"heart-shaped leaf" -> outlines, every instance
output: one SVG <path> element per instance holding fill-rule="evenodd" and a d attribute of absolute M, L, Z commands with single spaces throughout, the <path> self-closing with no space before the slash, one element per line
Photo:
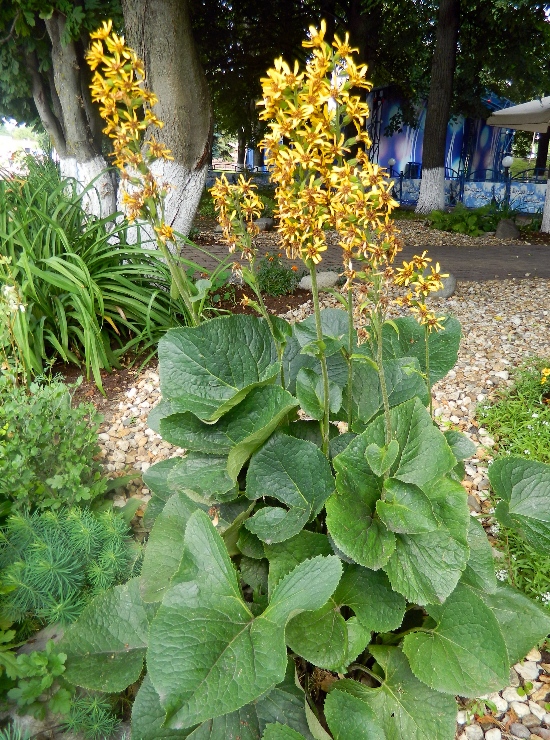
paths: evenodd
<path fill-rule="evenodd" d="M 496 618 L 477 593 L 466 586 L 459 585 L 441 606 L 426 606 L 426 611 L 437 623 L 434 628 L 408 634 L 404 638 L 403 649 L 416 676 L 426 684 L 441 692 L 468 697 L 474 697 L 500 690 L 507 685 L 509 678 L 509 660 L 506 645 Z"/>
<path fill-rule="evenodd" d="M 346 691 L 364 702 L 371 711 L 365 714 L 366 718 L 371 718 L 373 714 L 389 740 L 428 740 L 450 740 L 455 735 L 457 704 L 452 697 L 435 691 L 417 679 L 411 671 L 406 657 L 399 648 L 379 645 L 368 648 L 385 673 L 381 688 L 370 688 L 357 682 L 346 679 L 333 683 L 333 691 Z"/>
<path fill-rule="evenodd" d="M 389 530 L 396 533 L 417 534 L 435 531 L 439 526 L 439 522 L 435 515 L 429 498 L 419 487 L 393 478 L 389 478 L 384 481 L 383 491 L 384 499 L 379 500 L 376 505 L 377 514 Z"/>
<path fill-rule="evenodd" d="M 185 556 L 195 567 L 196 577 L 191 581 L 179 583 L 168 590 L 151 626 L 147 663 L 152 682 L 167 713 L 167 726 L 176 729 L 185 728 L 236 710 L 257 698 L 283 680 L 286 667 L 285 627 L 290 616 L 299 611 L 319 609 L 335 589 L 341 574 L 340 560 L 334 556 L 318 557 L 304 562 L 283 578 L 274 590 L 267 608 L 263 614 L 255 618 L 242 598 L 235 571 L 222 540 L 205 514 L 197 510 L 190 518 L 185 533 Z"/>
<path fill-rule="evenodd" d="M 381 477 L 389 470 L 395 461 L 399 452 L 399 444 L 394 438 L 389 444 L 381 447 L 374 443 L 368 445 L 365 451 L 365 455 L 368 463 L 371 469 L 376 476 Z"/>
<path fill-rule="evenodd" d="M 204 423 L 192 413 L 172 414 L 160 420 L 160 428 L 163 439 L 184 449 L 220 456 L 228 455 L 227 470 L 230 477 L 235 480 L 245 462 L 269 437 L 281 422 L 299 403 L 286 391 L 276 384 L 254 388 L 244 400 L 214 424 Z"/>
<path fill-rule="evenodd" d="M 316 516 L 334 489 L 334 481 L 328 461 L 317 446 L 310 442 L 279 433 L 272 436 L 264 446 L 251 457 L 246 482 L 247 486 L 246 493 L 250 499 L 257 499 L 264 496 L 269 496 L 278 500 L 288 506 L 289 510 L 267 507 L 258 511 L 253 518 L 247 521 L 246 527 L 265 542 L 280 542 L 297 534 L 309 520 Z"/>
<path fill-rule="evenodd" d="M 300 533 L 280 543 L 264 545 L 265 555 L 269 562 L 269 593 L 271 593 L 280 580 L 302 562 L 320 555 L 328 556 L 334 554 L 326 535 L 311 532 L 303 529 Z"/>
<path fill-rule="evenodd" d="M 125 584 L 114 587 L 94 598 L 83 611 L 77 621 L 65 633 L 59 647 L 67 656 L 65 677 L 69 682 L 87 689 L 114 693 L 122 691 L 137 680 L 141 674 L 147 645 L 149 624 L 141 597 L 138 579 L 132 579 Z"/>
<path fill-rule="evenodd" d="M 296 394 L 302 408 L 307 415 L 317 420 L 322 420 L 324 413 L 324 389 L 322 377 L 314 371 L 310 369 L 302 368 L 299 372 L 296 381 Z M 331 413 L 338 413 L 342 404 L 342 390 L 337 384 L 329 380 L 329 405 Z"/>
<path fill-rule="evenodd" d="M 470 517 L 469 525 L 468 540 L 470 551 L 470 556 L 465 570 L 460 581 L 491 594 L 495 593 L 497 589 L 497 582 L 494 565 L 494 559 L 491 545 L 487 538 L 484 528 L 474 517 Z"/>
<path fill-rule="evenodd" d="M 189 452 L 185 457 L 179 458 L 178 462 L 171 470 L 168 475 L 168 484 L 173 492 L 182 492 L 197 502 L 210 505 L 214 503 L 230 501 L 236 498 L 238 494 L 238 488 L 227 472 L 227 457 L 211 455 L 198 452 Z"/>
<path fill-rule="evenodd" d="M 164 398 L 172 403 L 175 412 L 190 411 L 204 421 L 215 421 L 243 400 L 253 388 L 272 382 L 280 372 L 276 348 L 265 320 L 245 315 L 233 315 L 210 320 L 197 327 L 187 327 L 169 330 L 159 341 L 159 367 L 161 390 Z"/>
<path fill-rule="evenodd" d="M 455 588 L 467 563 L 469 556 L 469 549 L 467 536 L 470 518 L 466 494 L 462 486 L 451 478 L 445 478 L 424 487 L 424 492 L 429 498 L 436 517 L 442 523 L 436 531 L 419 534 L 395 534 L 396 547 L 384 568 L 394 589 L 401 593 L 411 602 L 421 604 L 443 602 Z"/>
<path fill-rule="evenodd" d="M 449 430 L 444 432 L 445 438 L 455 457 L 459 461 L 466 460 L 472 457 L 476 452 L 476 445 L 464 434 L 455 430 Z"/>
<path fill-rule="evenodd" d="M 372 740 L 386 740 L 386 735 L 377 723 L 375 714 L 364 701 L 344 691 L 333 691 L 327 695 L 324 706 L 324 712 L 327 723 L 333 735 L 334 740 Z"/>
<path fill-rule="evenodd" d="M 543 554 L 547 554 L 550 549 L 550 466 L 543 463 L 511 456 L 496 460 L 489 468 L 489 479 L 496 494 L 502 499 L 496 507 L 496 516 L 503 525 L 512 528 L 518 529 L 520 533 L 532 547 Z"/>

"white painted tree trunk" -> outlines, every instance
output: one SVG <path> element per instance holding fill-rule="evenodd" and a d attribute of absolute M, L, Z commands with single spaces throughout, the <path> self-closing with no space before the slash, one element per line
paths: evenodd
<path fill-rule="evenodd" d="M 550 178 L 547 182 L 545 198 L 541 228 L 541 232 L 550 233 Z"/>
<path fill-rule="evenodd" d="M 444 167 L 429 169 L 423 169 L 418 203 L 415 210 L 416 213 L 427 214 L 434 210 L 440 210 L 444 209 L 445 203 L 445 178 L 444 180 L 445 171 Z"/>
<path fill-rule="evenodd" d="M 102 218 L 112 215 L 117 209 L 117 202 L 113 174 L 107 170 L 108 165 L 102 156 L 98 156 L 92 159 L 79 163 L 75 157 L 68 157 L 60 158 L 60 170 L 62 178 L 73 178 L 77 183 L 77 192 L 81 193 L 86 191 L 83 197 L 83 205 L 86 211 L 92 215 Z"/>

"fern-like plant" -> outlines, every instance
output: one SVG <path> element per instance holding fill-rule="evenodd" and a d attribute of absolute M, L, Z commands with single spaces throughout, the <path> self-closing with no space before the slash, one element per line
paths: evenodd
<path fill-rule="evenodd" d="M 0 609 L 0 616 L 12 622 L 17 622 L 33 616 L 48 624 L 59 622 L 65 624 L 74 621 L 92 596 L 129 577 L 137 554 L 134 546 L 131 542 L 127 525 L 121 516 L 110 511 L 95 515 L 88 510 L 73 508 L 59 511 L 13 514 L 0 532 L 0 588 L 4 593 Z"/>

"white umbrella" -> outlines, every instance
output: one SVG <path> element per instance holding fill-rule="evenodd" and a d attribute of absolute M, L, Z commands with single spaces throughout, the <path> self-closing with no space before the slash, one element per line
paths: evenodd
<path fill-rule="evenodd" d="M 550 96 L 548 96 L 494 112 L 487 120 L 488 125 L 518 130 L 545 133 L 550 125 Z"/>
<path fill-rule="evenodd" d="M 547 96 L 494 112 L 487 120 L 488 125 L 517 130 L 546 133 L 550 125 L 550 96 Z M 550 232 L 550 179 L 547 183 L 541 230 L 546 233 Z"/>

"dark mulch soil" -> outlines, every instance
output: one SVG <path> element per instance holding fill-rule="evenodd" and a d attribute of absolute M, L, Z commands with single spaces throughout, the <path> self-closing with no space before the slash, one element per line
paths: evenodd
<path fill-rule="evenodd" d="M 73 397 L 75 405 L 82 402 L 92 402 L 98 411 L 105 411 L 113 407 L 114 401 L 133 385 L 143 369 L 138 361 L 133 367 L 124 367 L 120 369 L 116 369 L 112 372 L 100 371 L 105 395 L 102 394 L 91 376 L 88 380 L 85 376 L 85 370 L 74 365 L 57 364 L 53 368 L 53 375 L 60 374 L 68 385 L 75 383 L 79 377 L 83 378 L 82 383 L 74 391 Z M 156 365 L 156 359 L 151 364 Z"/>
<path fill-rule="evenodd" d="M 541 232 L 534 232 L 523 231 L 520 237 L 530 244 L 537 244 L 550 245 L 550 234 Z"/>
<path fill-rule="evenodd" d="M 298 289 L 294 292 L 295 293 L 276 297 L 264 296 L 264 301 L 269 313 L 276 314 L 280 314 L 296 308 L 306 302 L 311 298 L 311 292 L 306 290 Z M 255 301 L 254 293 L 248 288 L 232 287 L 231 292 L 231 296 L 216 304 L 216 308 L 234 313 L 241 314 L 257 315 L 257 313 L 253 308 L 242 305 L 241 301 L 245 296 Z"/>

